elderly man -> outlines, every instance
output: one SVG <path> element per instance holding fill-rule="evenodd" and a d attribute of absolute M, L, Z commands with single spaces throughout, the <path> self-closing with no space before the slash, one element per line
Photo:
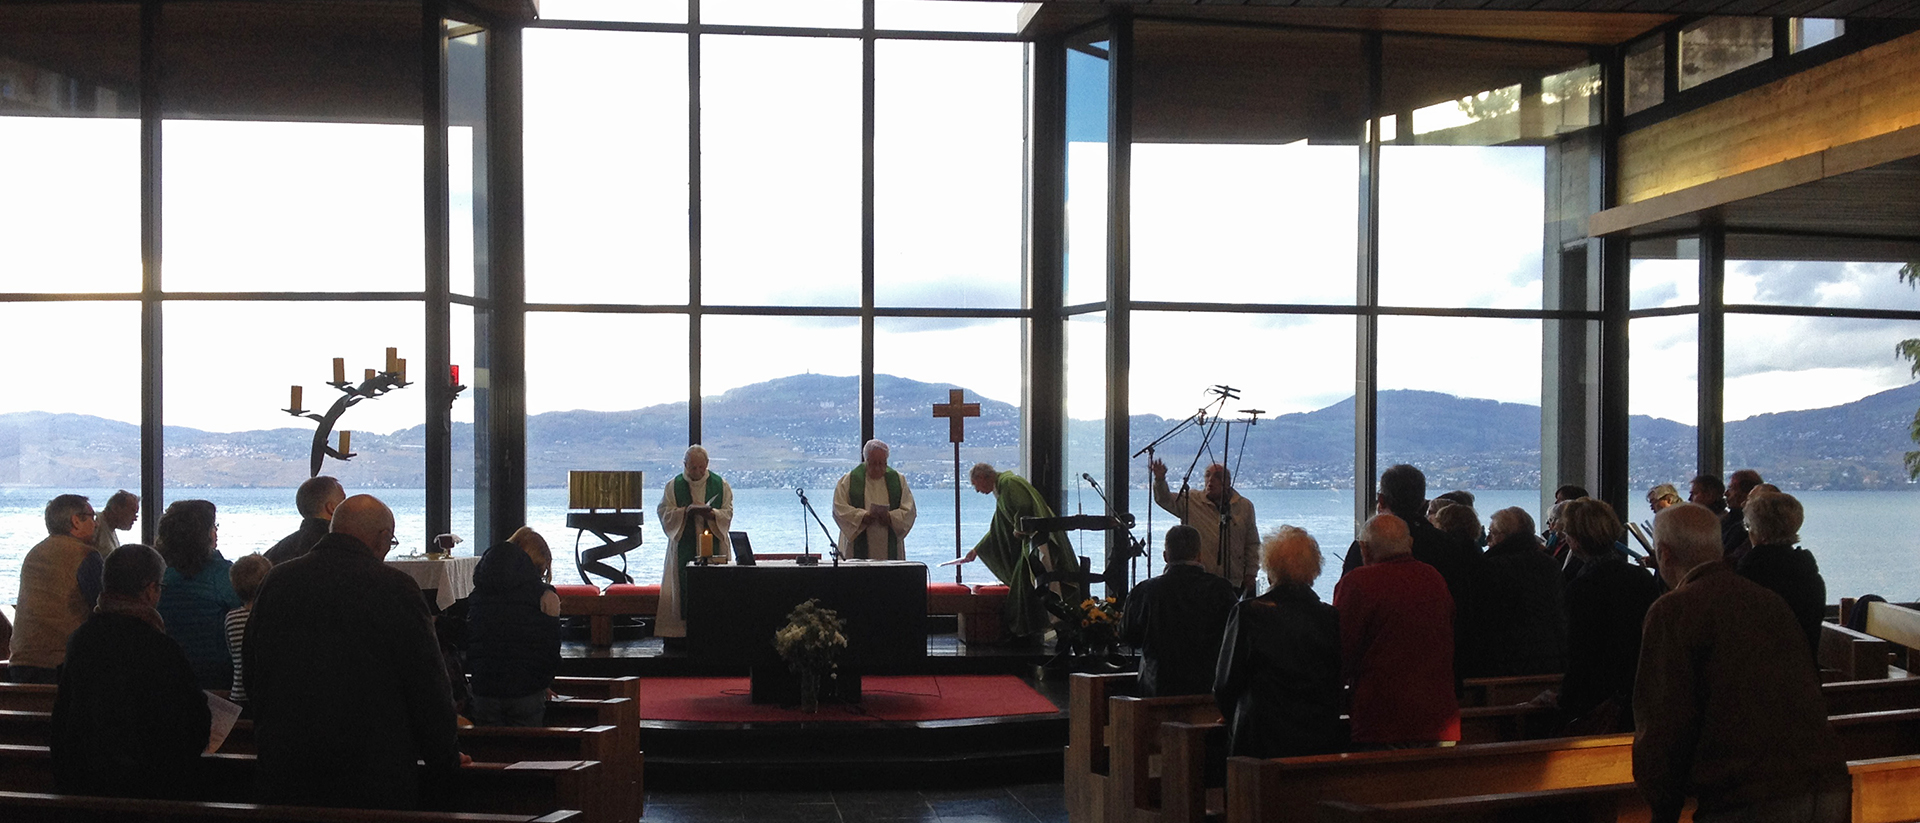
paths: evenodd
<path fill-rule="evenodd" d="M 1465 610 L 1469 583 L 1482 559 L 1477 547 L 1451 540 L 1425 517 L 1426 477 L 1418 468 L 1407 464 L 1398 464 L 1382 472 L 1376 497 L 1376 513 L 1393 514 L 1404 522 L 1411 537 L 1413 558 L 1431 566 L 1441 574 L 1456 605 Z M 1359 567 L 1363 563 L 1357 542 L 1349 550 L 1343 566 L 1343 574 Z"/>
<path fill-rule="evenodd" d="M 1808 650 L 1816 665 L 1826 599 L 1826 588 L 1817 561 L 1811 552 L 1795 545 L 1800 539 L 1798 532 L 1804 521 L 1804 509 L 1796 497 L 1778 492 L 1761 494 L 1757 489 L 1747 500 L 1743 508 L 1745 523 L 1753 545 L 1739 560 L 1736 567 L 1740 575 L 1780 595 L 1792 610 L 1808 642 Z"/>
<path fill-rule="evenodd" d="M 841 528 L 840 551 L 848 558 L 905 560 L 904 539 L 913 527 L 917 514 L 912 493 L 899 473 L 889 466 L 890 448 L 885 442 L 875 439 L 867 442 L 862 448 L 862 463 L 838 481 L 834 495 L 834 518 Z"/>
<path fill-rule="evenodd" d="M 1190 526 L 1176 525 L 1167 532 L 1162 555 L 1167 565 L 1161 575 L 1141 581 L 1127 596 L 1119 637 L 1140 651 L 1138 682 L 1143 697 L 1209 693 L 1228 616 L 1237 600 L 1235 586 L 1206 571 L 1196 559 L 1200 548 L 1198 531 Z"/>
<path fill-rule="evenodd" d="M 1203 489 L 1197 496 L 1194 490 L 1184 488 L 1176 494 L 1170 492 L 1166 479 L 1167 467 L 1156 458 L 1148 465 L 1153 478 L 1153 491 L 1155 503 L 1200 533 L 1199 562 L 1208 572 L 1221 577 L 1241 590 L 1252 590 L 1258 570 L 1259 537 L 1254 508 L 1251 502 L 1232 489 L 1230 470 L 1217 462 L 1206 469 Z M 1225 550 L 1221 549 L 1222 522 L 1227 540 Z"/>
<path fill-rule="evenodd" d="M 64 660 L 70 636 L 86 621 L 100 593 L 103 559 L 92 543 L 96 527 L 95 511 L 85 496 L 69 494 L 57 496 L 46 505 L 44 516 L 49 536 L 30 549 L 22 560 L 10 662 L 6 678 L 13 682 L 53 684 L 58 682 L 58 668 Z"/>
<path fill-rule="evenodd" d="M 1516 506 L 1495 511 L 1489 520 L 1488 537 L 1489 545 L 1471 583 L 1474 595 L 1467 608 L 1458 609 L 1461 677 L 1498 677 L 1564 673 L 1566 664 L 1566 625 L 1560 564 L 1542 551 L 1530 515 Z"/>
<path fill-rule="evenodd" d="M 972 467 L 969 478 L 977 493 L 995 495 L 996 507 L 988 533 L 959 562 L 966 563 L 982 559 L 992 574 L 1011 589 L 1007 607 L 1007 628 L 1015 636 L 1025 636 L 1046 630 L 1048 621 L 1029 561 L 1029 542 L 1042 551 L 1047 571 L 1079 572 L 1079 561 L 1066 534 L 1060 530 L 1031 536 L 1020 529 L 1022 517 L 1051 518 L 1055 514 L 1036 488 L 1013 472 L 998 472 L 991 464 L 979 463 Z M 1077 587 L 1069 583 L 1057 584 L 1063 600 L 1075 601 Z"/>
<path fill-rule="evenodd" d="M 198 799 L 201 754 L 207 746 L 211 721 L 209 705 L 180 646 L 166 634 L 157 610 L 165 564 L 157 552 L 143 545 L 131 543 L 114 551 L 104 562 L 103 589 L 97 610 L 72 636 L 53 711 L 51 749 L 56 786 L 63 793 L 149 798 Z"/>
<path fill-rule="evenodd" d="M 683 471 L 666 484 L 656 510 L 659 523 L 668 540 L 661 589 L 660 612 L 656 619 L 655 635 L 665 638 L 684 638 L 686 634 L 683 598 L 687 565 L 699 555 L 704 532 L 711 553 L 726 553 L 729 549 L 729 530 L 734 511 L 732 488 L 724 479 L 709 470 L 709 454 L 703 447 L 697 444 L 688 447 L 683 459 Z"/>
<path fill-rule="evenodd" d="M 1662 483 L 1653 487 L 1647 492 L 1646 499 L 1650 509 L 1656 515 L 1666 508 L 1684 502 L 1674 485 Z"/>
<path fill-rule="evenodd" d="M 139 496 L 125 490 L 119 490 L 110 496 L 104 508 L 97 515 L 95 533 L 92 541 L 97 551 L 104 556 L 115 550 L 120 544 L 117 532 L 131 529 L 139 517 Z"/>
<path fill-rule="evenodd" d="M 1690 482 L 1687 501 L 1709 508 L 1718 515 L 1726 511 L 1726 486 L 1716 474 L 1702 474 L 1694 477 Z"/>
<path fill-rule="evenodd" d="M 313 477 L 301 484 L 295 495 L 296 508 L 303 519 L 299 528 L 279 541 L 263 553 L 267 559 L 277 565 L 305 554 L 328 533 L 330 521 L 336 509 L 346 498 L 343 486 L 335 477 L 321 475 Z"/>
<path fill-rule="evenodd" d="M 1751 545 L 1745 524 L 1743 510 L 1749 496 L 1755 488 L 1764 482 L 1760 474 L 1752 469 L 1741 469 L 1732 473 L 1726 486 L 1725 497 L 1727 512 L 1720 518 L 1723 548 L 1727 559 L 1737 564 L 1740 558 Z"/>
<path fill-rule="evenodd" d="M 1345 575 L 1336 586 L 1333 603 L 1339 614 L 1343 674 L 1352 691 L 1350 714 L 1352 739 L 1357 748 L 1380 749 L 1449 745 L 1460 740 L 1459 710 L 1454 691 L 1454 605 L 1445 581 L 1434 568 L 1412 557 L 1413 540 L 1403 519 L 1383 513 L 1367 521 L 1357 546 L 1366 564 Z"/>
<path fill-rule="evenodd" d="M 1736 574 L 1725 561 L 1715 514 L 1695 503 L 1668 508 L 1655 518 L 1655 544 L 1662 575 L 1673 588 L 1647 611 L 1636 679 L 1634 776 L 1659 823 L 1679 820 L 1687 796 L 1698 798 L 1693 820 L 1845 821 L 1849 815 L 1849 778 L 1840 743 L 1828 722 L 1817 673 L 1811 666 L 1783 666 L 1779 662 L 1806 654 L 1792 612 L 1778 596 Z"/>
<path fill-rule="evenodd" d="M 389 507 L 369 495 L 345 499 L 332 514 L 331 531 L 305 555 L 277 566 L 263 583 L 250 616 L 243 656 L 246 685 L 258 732 L 257 792 L 265 803 L 364 808 L 408 809 L 420 805 L 422 762 L 429 777 L 451 771 L 464 759 L 456 748 L 454 700 L 424 598 L 415 580 L 381 562 L 393 543 L 394 519 Z"/>

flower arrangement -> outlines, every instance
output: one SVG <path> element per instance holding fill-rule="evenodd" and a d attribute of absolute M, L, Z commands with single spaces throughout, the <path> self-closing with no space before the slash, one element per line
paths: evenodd
<path fill-rule="evenodd" d="M 780 656 L 799 677 L 802 691 L 802 708 L 809 711 L 817 707 L 819 680 L 822 674 L 831 675 L 837 655 L 849 645 L 845 633 L 845 621 L 833 610 L 819 607 L 817 598 L 800 603 L 789 613 L 787 625 L 775 633 L 773 644 Z"/>
<path fill-rule="evenodd" d="M 1116 598 L 1110 596 L 1103 599 L 1088 598 L 1076 605 L 1068 604 L 1062 625 L 1073 638 L 1076 649 L 1088 654 L 1104 654 L 1116 643 L 1121 612 L 1120 604 Z"/>

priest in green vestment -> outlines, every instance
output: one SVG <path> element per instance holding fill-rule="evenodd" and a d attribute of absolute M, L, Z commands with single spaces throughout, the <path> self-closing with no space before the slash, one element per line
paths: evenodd
<path fill-rule="evenodd" d="M 836 487 L 833 503 L 834 517 L 841 529 L 839 548 L 844 557 L 862 559 L 905 560 L 904 539 L 913 527 L 917 514 L 912 492 L 898 472 L 888 466 L 890 447 L 876 438 L 866 443 L 862 450 L 862 463 L 840 479 Z"/>
<path fill-rule="evenodd" d="M 981 463 L 974 466 L 969 477 L 976 492 L 995 495 L 996 507 L 989 531 L 961 561 L 982 560 L 991 572 L 1010 589 L 1007 611 L 1008 631 L 1020 637 L 1044 631 L 1048 626 L 1047 616 L 1028 556 L 1037 550 L 1047 571 L 1079 572 L 1079 560 L 1064 531 L 1029 535 L 1019 530 L 1022 517 L 1051 518 L 1055 513 L 1033 485 L 1013 472 L 998 472 L 991 464 Z M 1056 583 L 1054 589 L 1066 603 L 1083 596 L 1076 584 Z"/>
<path fill-rule="evenodd" d="M 687 565 L 698 556 L 702 532 L 709 532 L 713 554 L 721 554 L 730 551 L 729 529 L 733 515 L 733 493 L 729 483 L 708 469 L 709 455 L 701 445 L 693 445 L 687 449 L 683 464 L 684 471 L 667 483 L 657 508 L 658 521 L 667 538 L 659 608 L 654 635 L 662 637 L 686 637 L 683 601 Z"/>

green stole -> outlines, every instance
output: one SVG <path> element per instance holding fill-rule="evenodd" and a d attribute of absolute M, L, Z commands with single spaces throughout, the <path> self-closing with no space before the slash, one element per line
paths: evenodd
<path fill-rule="evenodd" d="M 856 467 L 848 476 L 850 505 L 860 510 L 866 510 L 866 468 L 864 463 Z M 883 471 L 889 498 L 888 509 L 900 508 L 903 492 L 903 485 L 899 474 L 889 466 Z M 867 532 L 862 528 L 853 538 L 846 552 L 850 557 L 867 557 Z M 898 535 L 889 529 L 886 559 L 901 559 Z"/>
<path fill-rule="evenodd" d="M 722 482 L 716 473 L 709 470 L 705 484 L 705 494 L 698 501 L 693 500 L 690 484 L 683 474 L 677 475 L 672 484 L 676 507 L 683 507 L 712 500 L 718 505 L 724 503 Z M 679 578 L 681 596 L 684 603 L 686 564 L 697 558 L 699 529 L 689 528 L 691 524 L 684 520 L 676 546 L 676 567 Z M 729 538 L 726 534 L 715 535 L 715 552 L 719 552 Z M 707 529 L 715 525 L 712 521 L 705 521 Z"/>

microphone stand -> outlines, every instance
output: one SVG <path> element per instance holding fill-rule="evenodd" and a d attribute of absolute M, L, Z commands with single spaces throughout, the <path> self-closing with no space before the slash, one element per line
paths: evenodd
<path fill-rule="evenodd" d="M 814 521 L 819 525 L 828 543 L 834 567 L 838 566 L 842 556 L 828 528 L 810 503 L 802 487 L 795 490 L 806 513 L 811 515 Z M 809 542 L 807 552 L 799 562 L 800 565 L 817 565 L 818 561 L 811 552 Z"/>

